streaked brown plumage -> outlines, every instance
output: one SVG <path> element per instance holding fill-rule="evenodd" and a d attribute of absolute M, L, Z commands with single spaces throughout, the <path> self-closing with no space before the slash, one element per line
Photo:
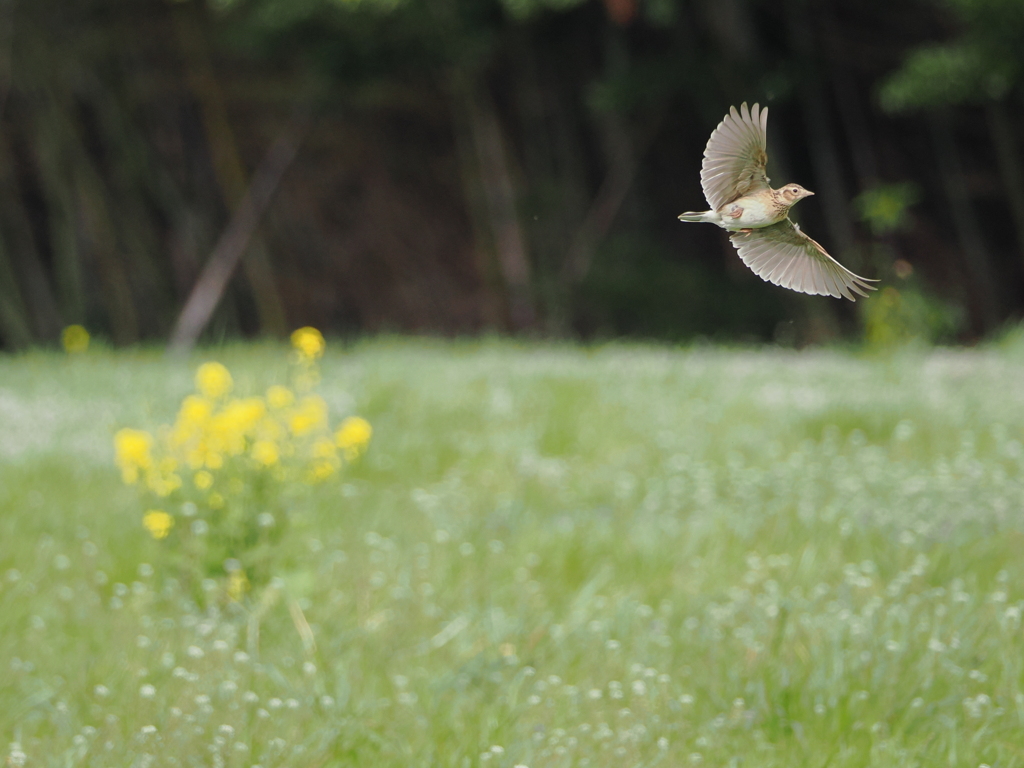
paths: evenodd
<path fill-rule="evenodd" d="M 766 175 L 767 155 L 766 129 L 768 109 L 755 104 L 750 110 L 745 102 L 738 111 L 734 106 L 711 135 L 704 153 L 701 175 L 702 188 L 711 210 L 703 212 L 687 212 L 679 216 L 681 221 L 713 223 L 731 232 L 730 238 L 744 263 L 763 279 L 776 285 L 812 295 L 827 295 L 855 300 L 854 293 L 867 297 L 865 290 L 874 290 L 870 280 L 856 275 L 833 259 L 821 245 L 806 235 L 789 218 L 789 210 L 799 200 L 814 194 L 797 184 L 788 184 L 773 190 Z"/>

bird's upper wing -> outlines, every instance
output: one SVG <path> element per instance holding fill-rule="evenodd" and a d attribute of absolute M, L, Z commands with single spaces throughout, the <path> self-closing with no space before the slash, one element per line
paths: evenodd
<path fill-rule="evenodd" d="M 828 295 L 838 298 L 842 296 L 852 301 L 856 300 L 851 291 L 867 297 L 865 290 L 876 290 L 867 283 L 876 281 L 860 277 L 848 270 L 831 257 L 821 245 L 806 235 L 788 218 L 775 224 L 745 232 L 735 232 L 730 237 L 744 263 L 763 279 L 777 285 L 810 295 Z"/>
<path fill-rule="evenodd" d="M 705 148 L 701 174 L 702 188 L 711 210 L 716 210 L 742 196 L 761 189 L 769 188 L 769 180 L 766 175 L 767 154 L 766 131 L 768 108 L 759 109 L 757 103 L 750 110 L 744 102 L 738 112 L 734 106 L 713 132 Z"/>

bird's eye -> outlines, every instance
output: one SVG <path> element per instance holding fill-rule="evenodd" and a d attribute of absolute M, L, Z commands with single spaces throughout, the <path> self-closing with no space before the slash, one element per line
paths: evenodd
<path fill-rule="evenodd" d="M 791 186 L 790 191 L 793 194 L 797 194 L 798 192 L 798 188 L 794 187 L 792 187 Z"/>

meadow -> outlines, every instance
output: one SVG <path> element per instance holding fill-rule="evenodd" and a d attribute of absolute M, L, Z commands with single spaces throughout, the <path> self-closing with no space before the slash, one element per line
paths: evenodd
<path fill-rule="evenodd" d="M 834 350 L 803 351 L 382 340 L 327 347 L 320 391 L 334 414 L 360 413 L 374 426 L 370 449 L 338 475 L 289 498 L 290 526 L 273 549 L 270 581 L 232 601 L 213 578 L 189 587 L 171 572 L 166 545 L 142 526 L 143 506 L 113 464 L 112 436 L 123 426 L 153 428 L 172 419 L 201 362 L 217 359 L 231 369 L 238 393 L 259 393 L 286 374 L 286 349 L 277 345 L 227 345 L 177 361 L 147 350 L 0 356 L 0 758 L 10 766 L 229 766 L 676 767 L 1024 766 L 1024 340 L 970 350 L 920 349 L 875 356 Z"/>

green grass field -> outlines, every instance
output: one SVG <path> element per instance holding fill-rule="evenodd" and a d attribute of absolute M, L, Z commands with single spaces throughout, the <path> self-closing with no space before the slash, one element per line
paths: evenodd
<path fill-rule="evenodd" d="M 844 353 L 528 345 L 383 340 L 327 350 L 321 392 L 338 413 L 359 412 L 375 426 L 370 451 L 340 478 L 294 499 L 289 530 L 274 555 L 275 582 L 235 605 L 211 581 L 205 600 L 169 576 L 165 547 L 142 528 L 140 502 L 112 465 L 111 435 L 122 426 L 154 427 L 171 419 L 200 361 L 216 358 L 230 367 L 239 392 L 260 392 L 285 374 L 283 346 L 230 346 L 172 362 L 153 352 L 95 352 L 76 358 L 40 353 L 0 359 L 0 755 L 11 766 L 347 766 L 814 766 L 1024 766 L 1024 345 L 867 358 Z"/>

